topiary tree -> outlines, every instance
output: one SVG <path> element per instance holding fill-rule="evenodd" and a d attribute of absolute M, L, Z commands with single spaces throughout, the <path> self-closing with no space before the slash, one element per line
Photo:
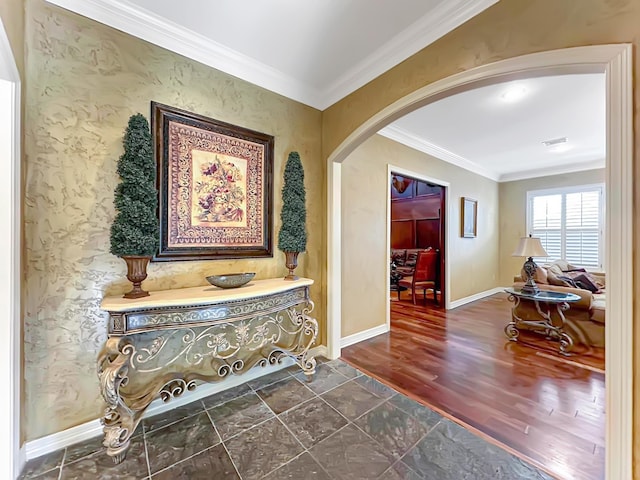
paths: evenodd
<path fill-rule="evenodd" d="M 306 228 L 306 194 L 304 184 L 304 170 L 298 152 L 291 152 L 288 157 L 284 173 L 284 182 L 282 190 L 282 197 L 283 203 L 281 213 L 282 224 L 279 232 L 278 243 L 278 248 L 286 254 L 289 274 L 285 279 L 296 279 L 292 272 L 297 265 L 297 254 L 306 250 L 307 235 Z"/>
<path fill-rule="evenodd" d="M 111 253 L 126 259 L 129 270 L 128 277 L 134 284 L 134 288 L 127 298 L 135 298 L 149 294 L 139 289 L 141 281 L 146 277 L 146 265 L 158 248 L 159 238 L 158 220 L 156 214 L 157 206 L 156 169 L 153 157 L 152 140 L 147 120 L 141 113 L 130 117 L 123 140 L 124 152 L 118 161 L 117 172 L 121 180 L 115 190 L 114 203 L 117 213 L 111 228 Z M 144 257 L 144 278 L 138 281 L 129 277 L 135 274 L 131 272 L 129 257 Z M 135 269 L 139 278 L 141 265 Z"/>

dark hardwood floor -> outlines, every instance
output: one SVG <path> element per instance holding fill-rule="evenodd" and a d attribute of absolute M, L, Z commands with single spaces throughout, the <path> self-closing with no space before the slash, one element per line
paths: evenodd
<path fill-rule="evenodd" d="M 502 330 L 510 318 L 510 306 L 505 294 L 497 294 L 447 312 L 428 306 L 415 306 L 407 299 L 391 301 L 391 332 L 342 349 L 342 359 L 372 376 L 503 446 L 560 479 L 583 480 L 604 480 L 605 402 L 604 352 L 600 349 L 578 352 L 568 359 L 557 354 L 557 345 L 533 334 L 526 335 L 523 343 L 508 342 Z"/>

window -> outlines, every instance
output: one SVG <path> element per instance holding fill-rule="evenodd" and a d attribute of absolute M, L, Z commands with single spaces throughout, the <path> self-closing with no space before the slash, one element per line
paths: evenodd
<path fill-rule="evenodd" d="M 596 268 L 603 268 L 602 261 L 604 217 L 603 213 L 604 203 L 604 185 L 598 184 L 527 192 L 527 229 L 529 234 L 539 238 L 549 257 L 536 260 L 542 262 L 551 262 L 558 259 L 564 259 L 575 265 Z"/>

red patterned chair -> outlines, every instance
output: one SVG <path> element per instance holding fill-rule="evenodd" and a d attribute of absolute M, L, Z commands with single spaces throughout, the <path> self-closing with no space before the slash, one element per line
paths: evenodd
<path fill-rule="evenodd" d="M 424 301 L 426 305 L 426 290 L 433 290 L 434 301 L 438 304 L 437 293 L 438 270 L 439 260 L 439 254 L 438 250 L 430 249 L 418 251 L 416 263 L 414 271 L 412 275 L 404 277 L 398 282 L 399 286 L 408 288 L 412 293 L 412 299 L 414 306 L 416 303 L 416 292 L 422 289 Z"/>

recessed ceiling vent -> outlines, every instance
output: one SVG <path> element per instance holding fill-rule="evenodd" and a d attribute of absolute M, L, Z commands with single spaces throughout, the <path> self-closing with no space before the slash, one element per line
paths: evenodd
<path fill-rule="evenodd" d="M 547 147 L 549 147 L 565 143 L 568 141 L 567 137 L 562 137 L 545 141 L 541 143 Z"/>

